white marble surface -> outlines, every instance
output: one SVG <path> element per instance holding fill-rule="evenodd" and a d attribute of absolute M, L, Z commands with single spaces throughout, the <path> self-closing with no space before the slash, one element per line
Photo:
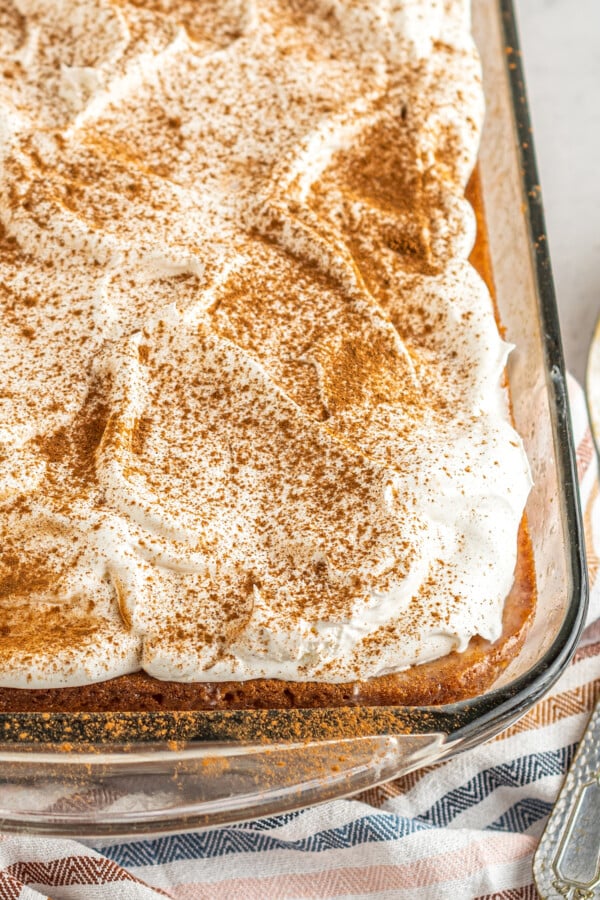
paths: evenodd
<path fill-rule="evenodd" d="M 587 352 L 595 321 L 600 313 L 600 0 L 513 0 L 517 12 L 547 225 L 567 365 L 578 378 L 583 379 Z"/>

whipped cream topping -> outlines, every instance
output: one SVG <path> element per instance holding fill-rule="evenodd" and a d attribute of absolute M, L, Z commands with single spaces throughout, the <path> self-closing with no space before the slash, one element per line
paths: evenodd
<path fill-rule="evenodd" d="M 220 0 L 16 0 L 0 7 L 0 361 L 0 685 L 31 688 L 84 684 L 143 669 L 157 678 L 186 681 L 268 678 L 341 682 L 387 674 L 465 648 L 473 635 L 497 640 L 516 561 L 517 533 L 531 481 L 521 441 L 510 425 L 502 379 L 509 346 L 499 336 L 489 292 L 468 261 L 476 226 L 463 192 L 475 162 L 483 111 L 479 66 L 470 34 L 468 1 Z"/>

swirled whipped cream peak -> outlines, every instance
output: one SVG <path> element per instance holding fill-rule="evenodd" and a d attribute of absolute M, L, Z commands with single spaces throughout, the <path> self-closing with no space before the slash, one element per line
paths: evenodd
<path fill-rule="evenodd" d="M 513 580 L 519 527 L 531 480 L 521 441 L 510 424 L 502 376 L 509 348 L 499 334 L 488 290 L 468 261 L 475 234 L 474 214 L 463 196 L 476 156 L 484 106 L 466 0 L 356 0 L 10 0 L 0 3 L 0 367 L 0 685 L 31 688 L 87 684 L 142 669 L 161 680 L 212 681 L 261 678 L 337 682 L 369 679 L 464 649 L 475 634 L 493 641 L 501 634 L 503 605 Z"/>

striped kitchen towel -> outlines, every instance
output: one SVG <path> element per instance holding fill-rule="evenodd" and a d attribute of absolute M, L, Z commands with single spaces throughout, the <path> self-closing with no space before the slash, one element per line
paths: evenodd
<path fill-rule="evenodd" d="M 600 693 L 600 492 L 597 466 L 582 389 L 572 382 L 570 391 L 591 583 L 591 603 L 587 626 L 574 660 L 550 694 L 529 711 L 526 716 L 489 743 L 356 796 L 297 812 L 207 831 L 87 847 L 76 841 L 27 837 L 0 837 L 0 900 L 35 900 L 49 896 L 54 900 L 144 900 L 166 897 L 182 900 L 290 900 L 294 898 L 374 898 L 435 900 L 472 898 L 502 900 L 537 898 L 532 878 L 532 856 L 592 708 Z"/>

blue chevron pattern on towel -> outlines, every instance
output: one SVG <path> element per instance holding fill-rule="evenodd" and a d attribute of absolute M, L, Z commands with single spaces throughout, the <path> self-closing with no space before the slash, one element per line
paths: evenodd
<path fill-rule="evenodd" d="M 302 811 L 280 816 L 269 817 L 259 822 L 222 828 L 204 832 L 166 836 L 155 840 L 134 842 L 99 848 L 100 852 L 126 868 L 185 860 L 210 858 L 241 853 L 254 853 L 281 849 L 305 852 L 320 852 L 332 849 L 344 849 L 361 844 L 396 840 L 421 830 L 447 826 L 460 813 L 480 802 L 500 787 L 521 787 L 545 777 L 565 773 L 574 754 L 575 744 L 559 749 L 538 754 L 531 754 L 479 773 L 465 784 L 448 792 L 425 812 L 414 818 L 398 816 L 382 810 L 377 814 L 359 818 L 341 827 L 329 829 L 295 840 L 284 840 L 267 833 L 302 815 Z M 494 830 L 522 832 L 549 811 L 536 801 L 522 800 L 487 828 Z"/>
<path fill-rule="evenodd" d="M 548 776 L 564 774 L 573 757 L 577 745 L 573 744 L 553 751 L 528 755 L 480 772 L 465 784 L 450 791 L 441 798 L 428 810 L 418 816 L 417 820 L 438 827 L 448 826 L 456 816 L 480 802 L 500 787 L 521 787 Z"/>
<path fill-rule="evenodd" d="M 303 809 L 275 816 L 266 817 L 248 822 L 239 823 L 235 826 L 236 830 L 266 831 L 278 828 L 299 817 L 305 813 Z"/>
<path fill-rule="evenodd" d="M 384 812 L 362 817 L 342 827 L 325 830 L 301 839 L 289 841 L 276 838 L 262 832 L 256 833 L 233 826 L 206 832 L 173 835 L 149 841 L 143 841 L 98 848 L 99 852 L 125 867 L 132 867 L 156 864 L 164 864 L 180 860 L 211 858 L 237 853 L 253 853 L 282 849 L 309 852 L 320 852 L 332 849 L 345 849 L 358 844 L 389 841 L 402 838 L 416 831 L 427 830 L 430 826 L 412 819 Z"/>
<path fill-rule="evenodd" d="M 534 798 L 524 798 L 505 811 L 506 812 L 486 828 L 489 830 L 504 831 L 524 834 L 531 825 L 548 816 L 552 808 L 552 803 Z"/>

